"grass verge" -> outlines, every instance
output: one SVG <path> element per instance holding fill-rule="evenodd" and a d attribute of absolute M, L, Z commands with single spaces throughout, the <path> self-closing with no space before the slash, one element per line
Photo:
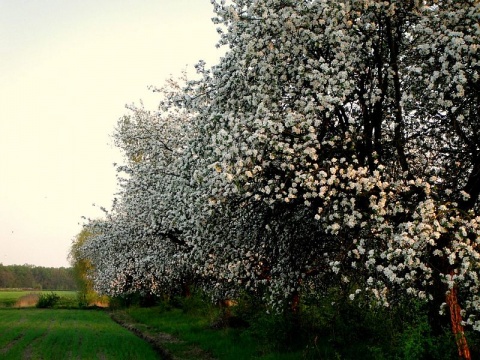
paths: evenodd
<path fill-rule="evenodd" d="M 243 329 L 226 328 L 214 329 L 210 326 L 217 315 L 213 309 L 211 314 L 190 313 L 178 308 L 166 309 L 161 306 L 149 308 L 130 308 L 123 311 L 137 323 L 143 324 L 151 333 L 166 333 L 181 341 L 163 341 L 162 346 L 176 359 L 203 359 L 209 357 L 191 357 L 195 347 L 199 347 L 212 357 L 221 360 L 245 360 L 249 359 L 270 360 L 294 360 L 303 358 L 303 351 L 276 351 L 266 348 L 262 342 L 255 338 L 252 333 Z"/>

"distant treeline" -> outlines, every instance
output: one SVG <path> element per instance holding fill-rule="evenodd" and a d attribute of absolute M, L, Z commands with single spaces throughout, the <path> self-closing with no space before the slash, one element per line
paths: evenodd
<path fill-rule="evenodd" d="M 0 288 L 27 288 L 49 290 L 76 290 L 76 283 L 73 274 L 73 269 L 61 267 L 60 268 L 44 267 L 40 267 L 26 264 L 24 265 L 4 265 L 0 263 Z"/>

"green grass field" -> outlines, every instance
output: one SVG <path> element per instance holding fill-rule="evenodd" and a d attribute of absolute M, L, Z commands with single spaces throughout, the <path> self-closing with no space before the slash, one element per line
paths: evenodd
<path fill-rule="evenodd" d="M 107 312 L 94 310 L 34 309 L 0 309 L 0 359 L 7 359 L 103 359 L 158 359 L 157 355 L 149 344 L 134 335 L 111 320 Z"/>
<path fill-rule="evenodd" d="M 41 294 L 51 293 L 51 291 L 22 290 L 6 289 L 4 290 L 0 290 L 0 308 L 11 307 L 28 307 L 35 306 L 34 299 Z M 77 291 L 52 291 L 60 296 L 61 300 L 59 303 L 60 306 L 68 307 L 72 307 L 76 303 Z"/>
<path fill-rule="evenodd" d="M 151 308 L 130 308 L 125 311 L 138 322 L 158 331 L 168 333 L 184 341 L 179 343 L 167 343 L 163 345 L 170 353 L 179 358 L 186 358 L 183 354 L 188 353 L 190 345 L 195 345 L 212 354 L 214 358 L 221 360 L 294 360 L 303 358 L 303 351 L 284 352 L 267 349 L 253 336 L 249 332 L 231 328 L 219 329 L 211 329 L 210 325 L 213 318 L 205 314 L 186 313 L 180 309 L 173 309 L 165 311 L 158 307 Z"/>

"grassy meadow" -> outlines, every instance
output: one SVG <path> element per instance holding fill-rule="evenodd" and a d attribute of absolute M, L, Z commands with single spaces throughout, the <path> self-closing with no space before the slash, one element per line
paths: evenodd
<path fill-rule="evenodd" d="M 41 294 L 48 294 L 53 293 L 57 294 L 60 298 L 58 305 L 60 307 L 75 307 L 77 304 L 77 291 L 48 291 L 36 290 L 4 289 L 0 291 L 0 308 L 21 307 L 34 307 L 36 304 Z"/>
<path fill-rule="evenodd" d="M 112 321 L 107 312 L 95 310 L 43 309 L 0 309 L 0 359 L 7 359 L 103 359 L 159 359 L 157 355 L 150 345 L 119 325 Z"/>
<path fill-rule="evenodd" d="M 61 299 L 53 308 L 21 307 L 18 302 L 33 296 L 30 291 L 0 291 L 0 359 L 158 359 L 161 353 L 168 353 L 178 360 L 245 360 L 254 359 L 258 360 L 377 359 L 395 359 L 404 360 L 428 358 L 442 360 L 456 359 L 456 343 L 447 327 L 444 334 L 434 335 L 428 326 L 427 313 L 422 303 L 413 301 L 396 311 L 380 308 L 368 308 L 349 302 L 334 304 L 335 295 L 322 301 L 303 301 L 299 316 L 291 317 L 266 313 L 265 307 L 245 299 L 240 299 L 236 306 L 229 309 L 221 308 L 213 304 L 201 293 L 196 293 L 188 298 L 171 298 L 159 299 L 148 307 L 141 307 L 141 302 L 130 299 L 115 299 L 108 310 L 100 310 L 92 308 L 79 308 L 77 294 L 73 292 L 55 292 Z M 468 336 L 473 358 L 480 354 L 480 338 L 469 331 Z"/>

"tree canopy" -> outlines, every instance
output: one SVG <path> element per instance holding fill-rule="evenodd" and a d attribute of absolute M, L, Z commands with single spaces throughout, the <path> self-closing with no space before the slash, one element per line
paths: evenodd
<path fill-rule="evenodd" d="M 135 106 L 120 120 L 114 137 L 125 154 L 125 164 L 119 167 L 121 190 L 105 220 L 88 223 L 94 236 L 82 247 L 83 254 L 95 265 L 92 275 L 97 289 L 110 294 L 138 291 L 158 293 L 176 291 L 186 284 L 201 286 L 216 298 L 228 298 L 246 290 L 280 310 L 306 292 L 321 295 L 332 282 L 349 288 L 351 300 L 360 294 L 376 305 L 393 306 L 402 297 L 415 296 L 431 303 L 433 311 L 456 312 L 461 306 L 464 323 L 480 331 L 480 83 L 479 76 L 480 2 L 461 0 L 415 1 L 235 0 L 212 1 L 220 34 L 219 45 L 228 48 L 219 63 L 209 69 L 202 61 L 196 67 L 200 78 L 171 80 L 159 91 L 160 107 L 154 112 Z"/>

